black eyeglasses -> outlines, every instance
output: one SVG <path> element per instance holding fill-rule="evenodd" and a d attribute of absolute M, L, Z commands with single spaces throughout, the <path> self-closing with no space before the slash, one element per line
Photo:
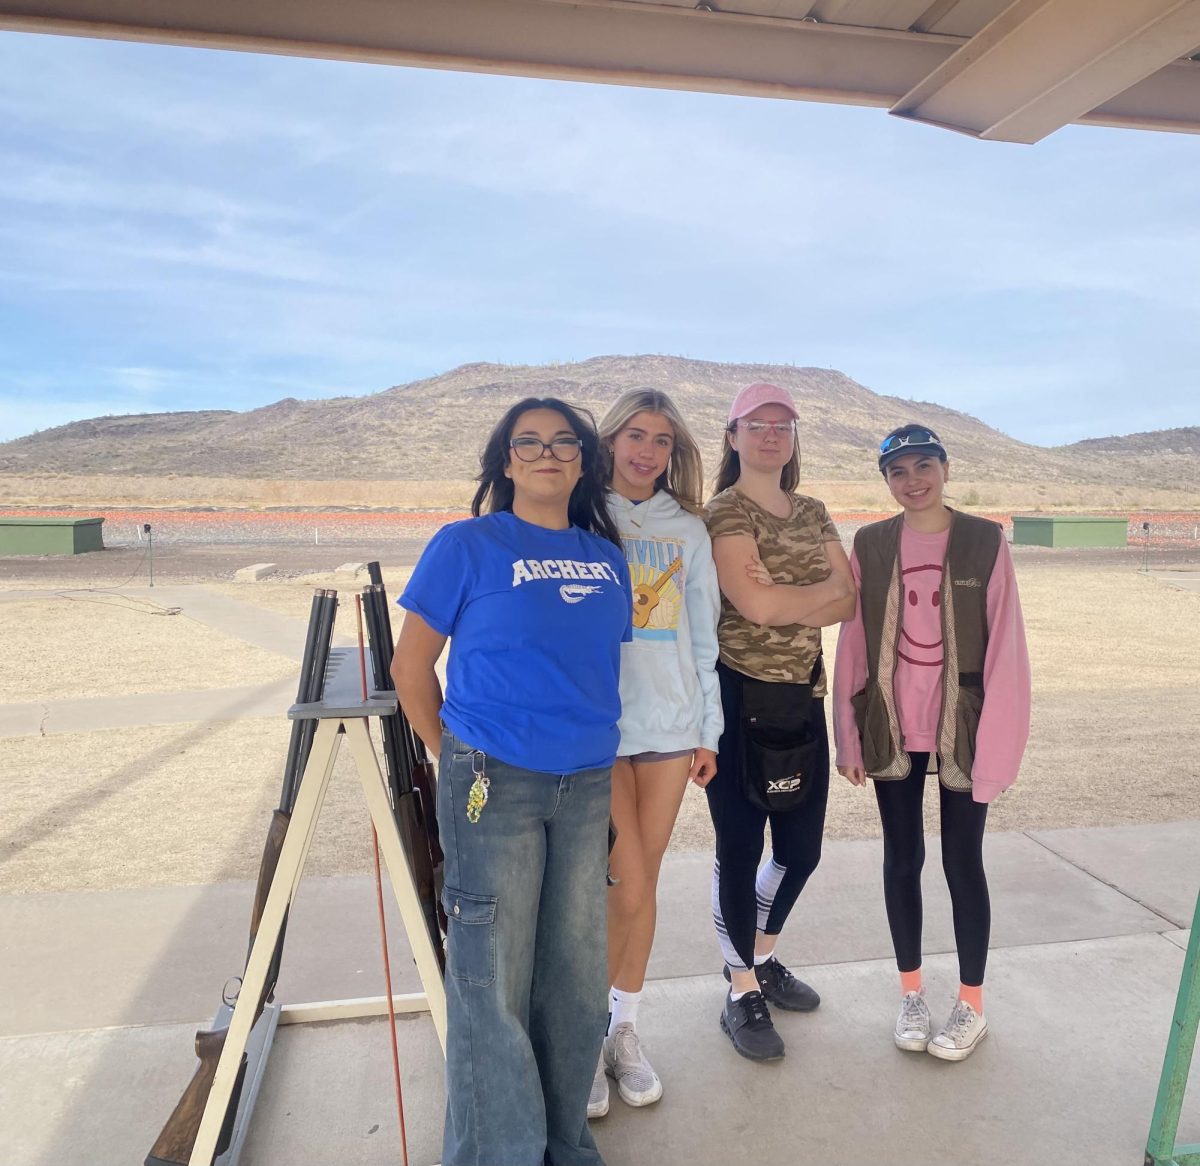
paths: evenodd
<path fill-rule="evenodd" d="M 533 462 L 541 459 L 547 449 L 555 460 L 566 463 L 572 462 L 580 456 L 583 441 L 574 437 L 557 437 L 547 444 L 538 438 L 522 436 L 512 439 L 509 444 L 518 459 L 527 462 Z"/>
<path fill-rule="evenodd" d="M 924 429 L 916 429 L 903 434 L 891 434 L 880 443 L 879 450 L 881 454 L 892 452 L 909 445 L 916 445 L 941 444 L 940 439 L 932 430 Z"/>

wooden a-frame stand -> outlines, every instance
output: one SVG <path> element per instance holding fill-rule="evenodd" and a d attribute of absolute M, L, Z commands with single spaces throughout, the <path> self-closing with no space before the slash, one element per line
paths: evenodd
<path fill-rule="evenodd" d="M 319 720 L 280 856 L 247 965 L 204 1113 L 188 1166 L 210 1166 L 243 1056 L 250 1041 L 256 1005 L 261 996 L 278 938 L 299 884 L 343 735 L 348 741 L 424 991 L 392 998 L 396 1011 L 429 1011 L 444 1054 L 446 1039 L 446 999 L 440 967 L 416 891 L 413 874 L 398 833 L 378 757 L 370 737 L 367 717 L 393 714 L 397 707 L 394 694 L 378 693 L 366 700 L 348 696 L 358 678 L 358 650 L 336 648 L 331 655 L 324 698 L 320 704 L 292 706 L 289 718 Z M 295 1023 L 386 1014 L 387 997 L 280 1007 L 278 1023 Z M 232 1142 L 230 1154 L 240 1150 L 253 1098 L 246 1096 Z M 247 1084 L 261 1076 L 261 1064 L 252 1075 L 248 1068 Z M 269 1050 L 269 1037 L 261 1056 Z"/>

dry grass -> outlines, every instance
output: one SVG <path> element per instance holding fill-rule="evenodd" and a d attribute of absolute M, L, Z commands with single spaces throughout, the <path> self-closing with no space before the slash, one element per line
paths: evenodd
<path fill-rule="evenodd" d="M 993 805 L 988 824 L 1005 830 L 1163 821 L 1200 816 L 1200 770 L 1192 737 L 1200 708 L 1195 679 L 1200 650 L 1200 594 L 1178 591 L 1127 570 L 1066 567 L 1041 559 L 1018 567 L 1035 677 L 1033 733 L 1018 785 Z M 270 814 L 278 795 L 289 725 L 281 719 L 222 722 L 84 734 L 0 739 L 0 892 L 201 883 L 254 876 Z M 270 680 L 295 666 L 205 629 L 119 611 L 71 612 L 69 604 L 50 600 L 33 604 L 16 620 L 8 619 L 23 603 L 0 604 L 0 616 L 25 637 L 19 658 L 54 640 L 49 627 L 67 615 L 84 619 L 90 650 L 66 659 L 62 649 L 29 670 L 20 698 L 50 694 L 45 682 L 63 661 L 73 668 L 72 693 L 118 693 L 152 679 L 160 686 L 250 682 L 251 675 Z M 315 874 L 363 872 L 369 868 L 369 828 L 351 763 L 341 758 L 308 863 Z M 873 796 L 833 777 L 827 833 L 831 839 L 875 837 L 880 832 Z M 284 614 L 305 616 L 311 588 L 303 584 L 229 585 L 212 589 Z M 712 840 L 704 796 L 690 790 L 673 839 L 674 850 L 709 849 Z M 111 628 L 125 627 L 139 654 L 114 653 Z M 187 658 L 183 673 L 168 671 L 166 641 L 138 638 L 170 635 L 170 655 Z M 930 828 L 936 829 L 936 797 L 926 794 Z M 180 654 L 178 636 L 187 634 L 189 651 Z"/>
<path fill-rule="evenodd" d="M 9 506 L 132 507 L 166 508 L 208 506 L 262 510 L 270 508 L 389 508 L 466 511 L 476 486 L 470 480 L 288 480 L 183 476 L 25 475 L 0 474 L 0 494 Z M 1126 483 L 1115 477 L 1104 484 L 1060 483 L 1033 478 L 1010 481 L 979 480 L 955 475 L 952 486 L 953 502 L 971 509 L 1009 513 L 1042 510 L 1195 510 L 1200 508 L 1200 491 L 1147 488 L 1133 476 Z M 804 480 L 802 490 L 825 501 L 832 510 L 891 510 L 891 501 L 879 476 L 856 480 Z"/>
<path fill-rule="evenodd" d="M 96 594 L 0 602 L 0 641 L 4 646 L 5 665 L 0 671 L 0 701 L 10 702 L 207 689 L 268 682 L 294 673 L 295 665 L 286 658 L 250 645 L 181 615 L 166 615 L 163 609 L 125 596 Z"/>

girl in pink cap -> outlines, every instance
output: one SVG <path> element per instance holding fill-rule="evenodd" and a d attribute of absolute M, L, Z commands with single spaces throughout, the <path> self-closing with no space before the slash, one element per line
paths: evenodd
<path fill-rule="evenodd" d="M 856 597 L 848 562 L 824 503 L 796 492 L 800 463 L 796 439 L 797 410 L 789 394 L 778 386 L 758 382 L 741 390 L 732 404 L 716 493 L 705 511 L 722 596 L 718 664 L 724 720 L 715 776 L 705 788 L 717 840 L 712 899 L 715 925 L 731 985 L 719 1021 L 738 1053 L 752 1060 L 776 1060 L 784 1055 L 784 1044 L 773 1025 L 769 1004 L 789 1011 L 810 1011 L 820 1003 L 818 993 L 794 977 L 775 955 L 776 941 L 791 909 L 820 857 L 829 779 L 829 752 L 823 705 L 825 685 L 820 628 L 852 617 Z M 771 851 L 761 864 L 767 822 L 771 827 Z"/>
<path fill-rule="evenodd" d="M 959 1062 L 970 1055 L 989 1031 L 983 1008 L 983 985 L 990 930 L 990 904 L 982 850 L 988 804 L 1014 782 L 1030 728 L 1030 670 L 1011 554 L 999 524 L 949 509 L 942 498 L 949 473 L 947 453 L 936 433 L 924 425 L 908 424 L 890 432 L 879 445 L 878 465 L 901 514 L 857 531 L 851 565 L 859 592 L 858 608 L 839 636 L 834 685 L 834 717 L 838 771 L 856 786 L 872 778 L 883 827 L 885 905 L 900 974 L 901 1001 L 893 1037 L 898 1048 Z M 957 1000 L 940 1032 L 932 1034 L 921 969 L 922 894 L 921 874 L 925 853 L 922 805 L 927 771 L 938 775 L 942 863 L 951 896 L 960 981 Z"/>

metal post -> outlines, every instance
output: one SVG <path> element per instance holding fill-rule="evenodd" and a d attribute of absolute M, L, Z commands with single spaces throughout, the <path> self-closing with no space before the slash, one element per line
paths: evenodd
<path fill-rule="evenodd" d="M 1200 1166 L 1200 1144 L 1175 1146 L 1175 1140 L 1200 1020 L 1200 893 L 1198 893 L 1170 1034 L 1167 1045 L 1144 1162 L 1146 1166 Z"/>

